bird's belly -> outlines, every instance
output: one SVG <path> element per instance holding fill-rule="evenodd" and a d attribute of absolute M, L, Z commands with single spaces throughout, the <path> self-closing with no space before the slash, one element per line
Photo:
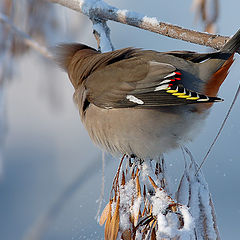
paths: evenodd
<path fill-rule="evenodd" d="M 153 158 L 157 157 L 171 149 L 178 147 L 180 143 L 189 140 L 189 133 L 190 133 L 194 122 L 196 122 L 196 118 L 199 118 L 198 114 L 191 111 L 181 110 L 181 107 L 173 107 L 170 112 L 168 107 L 156 110 L 148 109 L 135 109 L 131 108 L 113 109 L 104 109 L 91 105 L 83 118 L 83 122 L 90 136 L 94 142 L 114 155 L 119 154 L 133 154 L 142 159 Z"/>

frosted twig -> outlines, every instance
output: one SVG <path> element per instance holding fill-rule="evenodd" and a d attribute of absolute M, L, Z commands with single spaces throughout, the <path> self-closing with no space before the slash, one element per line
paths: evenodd
<path fill-rule="evenodd" d="M 228 37 L 217 35 L 200 32 L 187 29 L 174 25 L 166 23 L 160 21 L 155 17 L 148 17 L 142 14 L 127 10 L 122 10 L 107 4 L 101 0 L 48 0 L 48 1 L 59 4 L 74 10 L 82 13 L 92 18 L 94 17 L 100 19 L 106 20 L 110 20 L 133 26 L 153 32 L 176 39 L 177 39 L 197 44 L 211 47 L 219 50 L 230 38 Z"/>
<path fill-rule="evenodd" d="M 12 32 L 18 36 L 20 36 L 25 44 L 30 47 L 37 51 L 38 52 L 42 55 L 47 58 L 52 58 L 52 55 L 51 55 L 46 47 L 42 46 L 37 42 L 30 37 L 29 35 L 22 31 L 17 28 L 5 14 L 1 13 L 0 14 L 0 22 L 1 22 L 7 25 Z"/>
<path fill-rule="evenodd" d="M 234 97 L 234 98 L 228 111 L 221 125 L 220 129 L 219 129 L 217 134 L 209 148 L 198 169 L 197 169 L 196 173 L 197 175 L 199 171 L 203 165 L 207 158 L 211 150 L 215 144 L 223 129 L 226 123 L 227 119 L 228 119 L 234 105 L 240 92 L 240 82 L 239 85 Z"/>
<path fill-rule="evenodd" d="M 98 50 L 102 51 L 100 52 L 105 52 L 112 51 L 114 50 L 113 45 L 110 39 L 110 30 L 108 26 L 107 25 L 105 20 L 97 19 L 93 18 L 95 19 L 91 19 L 93 24 L 93 33 L 97 41 L 98 46 Z"/>
<path fill-rule="evenodd" d="M 213 239 L 220 240 L 220 238 L 216 222 L 215 210 L 213 205 L 211 195 L 209 191 L 208 186 L 201 171 L 196 175 L 195 174 L 198 166 L 185 146 L 183 149 L 190 157 L 190 162 L 185 166 L 185 170 L 180 182 L 176 196 L 178 203 L 183 204 L 189 207 L 191 215 L 194 219 L 195 226 L 194 229 L 195 235 L 190 239 L 197 239 L 201 240 L 206 239 Z"/>
<path fill-rule="evenodd" d="M 105 180 L 105 172 L 104 174 L 105 166 L 105 153 L 106 152 L 102 151 L 102 180 L 101 191 L 99 199 L 97 200 L 98 204 L 98 209 L 95 217 L 99 223 L 100 213 L 104 197 Z"/>

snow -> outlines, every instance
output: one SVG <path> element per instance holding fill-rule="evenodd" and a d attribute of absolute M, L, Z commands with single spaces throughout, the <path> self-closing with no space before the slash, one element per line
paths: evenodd
<path fill-rule="evenodd" d="M 151 198 L 153 206 L 153 211 L 152 209 L 153 215 L 158 215 L 160 213 L 164 213 L 164 212 L 167 208 L 169 204 L 169 200 L 168 196 L 165 191 L 158 189 L 156 190 L 156 194 Z"/>
<path fill-rule="evenodd" d="M 160 213 L 157 216 L 158 224 L 157 239 L 168 238 L 176 237 L 174 236 L 176 235 L 175 232 L 173 230 L 172 225 L 169 224 L 168 221 L 167 217 Z"/>
<path fill-rule="evenodd" d="M 110 40 L 108 36 L 107 35 L 107 31 L 101 23 L 95 23 L 93 26 L 93 30 L 95 30 L 100 36 L 100 46 L 101 52 L 107 52 L 112 51 L 112 48 Z"/>
<path fill-rule="evenodd" d="M 211 196 L 206 181 L 201 173 L 197 176 L 200 184 L 201 182 L 200 189 L 200 200 L 204 210 L 206 222 L 207 228 L 207 234 L 210 239 L 216 239 L 216 236 L 217 238 L 214 228 L 214 224 L 213 226 L 214 221 L 212 213 L 212 208 L 210 205 Z"/>
<path fill-rule="evenodd" d="M 135 228 L 137 226 L 137 222 L 138 216 L 142 201 L 142 197 L 138 197 L 134 202 L 132 209 L 133 217 L 134 215 L 134 224 Z"/>
<path fill-rule="evenodd" d="M 158 189 L 156 192 L 155 196 L 151 198 L 153 206 L 153 212 L 152 210 L 153 215 L 156 215 L 158 220 L 158 228 L 157 235 L 160 239 L 164 237 L 172 238 L 177 236 L 181 236 L 186 234 L 190 235 L 193 231 L 194 222 L 189 210 L 186 206 L 180 206 L 179 209 L 183 219 L 184 225 L 182 229 L 179 229 L 179 219 L 177 214 L 173 212 L 167 212 L 167 215 L 166 212 L 168 208 L 168 207 L 172 202 L 169 197 L 167 193 L 165 191 Z"/>
<path fill-rule="evenodd" d="M 135 184 L 133 179 L 130 179 L 125 185 L 120 188 L 120 211 L 120 228 L 123 229 L 128 229 L 130 228 L 130 224 L 129 217 L 132 210 L 131 204 L 132 202 L 132 195 L 133 197 L 136 193 Z M 130 212 L 129 210 L 130 208 Z"/>
<path fill-rule="evenodd" d="M 108 11 L 111 9 L 111 11 L 116 11 L 117 9 L 109 5 L 103 1 L 101 0 L 79 0 L 79 6 L 82 12 L 86 15 L 91 19 L 95 19 L 93 26 L 93 30 L 94 30 L 99 34 L 100 38 L 100 46 L 101 52 L 108 52 L 113 50 L 112 43 L 111 45 L 110 37 L 108 34 L 109 29 L 100 22 L 102 21 L 97 22 L 97 15 L 93 16 L 93 14 L 97 14 L 96 12 L 101 9 L 107 12 Z"/>
<path fill-rule="evenodd" d="M 146 16 L 143 14 L 132 11 L 131 11 L 124 9 L 117 9 L 116 12 L 119 18 L 130 19 L 135 22 L 141 24 L 149 24 L 156 27 L 157 26 L 159 25 L 159 20 L 155 17 L 150 17 Z"/>
<path fill-rule="evenodd" d="M 181 231 L 192 229 L 193 227 L 193 218 L 195 224 L 194 228 L 198 239 L 205 239 L 206 235 L 209 239 L 217 239 L 217 233 L 214 227 L 214 211 L 213 206 L 210 205 L 211 197 L 207 184 L 200 170 L 196 176 L 196 172 L 198 168 L 197 164 L 193 161 L 190 165 L 185 167 L 185 170 L 180 183 L 177 194 L 177 199 L 179 203 L 183 204 L 189 208 L 189 212 L 185 207 L 181 207 L 180 210 L 185 219 L 184 222 L 184 227 Z"/>
<path fill-rule="evenodd" d="M 101 0 L 79 0 L 79 7 L 81 8 L 82 12 L 88 16 L 92 15 L 91 14 L 91 11 L 95 9 L 106 9 L 106 10 L 110 8 L 111 9 L 116 9 L 112 7 L 103 1 Z"/>
<path fill-rule="evenodd" d="M 160 183 L 166 176 L 155 171 L 156 161 L 150 161 L 150 160 L 139 163 L 136 159 L 128 170 L 124 175 L 125 177 L 124 185 L 119 186 L 119 193 L 117 190 L 115 198 L 116 199 L 120 198 L 119 215 L 119 229 L 118 236 L 121 236 L 121 233 L 128 231 L 135 232 L 137 239 L 141 239 L 141 235 L 146 227 L 150 227 L 146 234 L 150 236 L 153 228 L 155 228 L 156 235 L 156 239 L 160 239 L 164 238 L 168 239 L 178 237 L 182 240 L 192 239 L 189 237 L 194 237 L 193 233 L 194 227 L 194 220 L 190 212 L 188 206 L 178 204 L 175 200 L 171 198 L 168 192 L 160 187 Z M 112 215 L 114 214 L 117 201 L 113 201 L 112 208 Z M 143 195 L 143 186 L 147 186 L 146 194 Z M 160 165 L 165 161 L 157 161 Z M 161 169 L 166 168 L 162 165 L 161 165 Z"/>
<path fill-rule="evenodd" d="M 106 12 L 110 10 L 118 15 L 119 18 L 128 18 L 137 22 L 145 24 L 149 24 L 153 26 L 158 26 L 159 24 L 159 22 L 157 18 L 155 17 L 149 17 L 142 14 L 131 11 L 124 9 L 119 9 L 115 7 L 109 5 L 103 1 L 101 0 L 79 0 L 79 6 L 84 14 L 90 17 L 93 11 L 99 9 L 106 11 Z"/>
<path fill-rule="evenodd" d="M 144 17 L 144 15 L 136 12 L 127 10 L 125 9 L 116 9 L 116 14 L 117 14 L 119 18 L 123 18 L 128 19 L 126 18 L 133 20 L 137 22 L 141 22 L 141 21 Z"/>
<path fill-rule="evenodd" d="M 142 163 L 141 176 L 142 182 L 144 182 L 148 190 L 148 191 L 152 191 L 154 190 L 152 185 L 150 183 L 148 179 L 148 176 L 154 176 L 153 173 L 153 171 L 151 167 L 150 161 L 144 161 L 143 165 Z M 154 178 L 153 180 L 155 180 Z"/>
<path fill-rule="evenodd" d="M 143 23 L 147 24 L 145 23 L 147 23 L 153 26 L 158 26 L 159 24 L 159 22 L 156 17 L 150 17 L 144 16 L 142 19 Z"/>
<path fill-rule="evenodd" d="M 118 14 L 116 15 L 123 17 L 127 17 L 127 16 L 129 12 L 129 10 L 124 9 L 120 10 L 122 9 L 118 9 L 116 13 Z"/>
<path fill-rule="evenodd" d="M 194 220 L 190 213 L 188 208 L 185 207 L 187 206 L 180 206 L 180 210 L 183 216 L 184 220 L 184 226 L 182 230 L 180 231 L 192 231 L 192 230 L 194 226 Z"/>

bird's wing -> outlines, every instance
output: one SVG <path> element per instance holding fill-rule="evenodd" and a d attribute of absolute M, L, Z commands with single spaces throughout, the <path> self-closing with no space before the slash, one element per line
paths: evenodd
<path fill-rule="evenodd" d="M 176 57 L 184 59 L 190 61 L 194 63 L 199 63 L 205 61 L 209 59 L 221 59 L 226 60 L 231 56 L 227 53 L 224 53 L 219 51 L 207 53 L 199 53 L 191 51 L 171 51 L 163 53 L 165 54 L 172 55 Z"/>
<path fill-rule="evenodd" d="M 220 101 L 222 99 L 208 97 L 185 88 L 181 79 L 183 73 L 170 64 L 162 63 L 154 61 L 146 61 L 145 59 L 138 57 L 132 57 L 132 58 L 120 61 L 105 67 L 92 73 L 86 80 L 84 84 L 86 91 L 88 101 L 102 108 L 125 108 L 129 107 L 146 108 L 154 108 L 162 106 L 179 105 L 204 102 Z"/>

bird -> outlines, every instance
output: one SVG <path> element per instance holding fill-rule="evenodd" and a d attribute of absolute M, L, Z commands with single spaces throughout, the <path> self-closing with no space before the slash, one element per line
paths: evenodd
<path fill-rule="evenodd" d="M 160 52 L 130 47 L 103 53 L 91 47 L 79 43 L 59 44 L 55 50 L 55 59 L 61 68 L 67 72 L 75 91 L 73 97 L 78 107 L 81 120 L 93 142 L 101 148 L 116 156 L 123 154 L 140 159 L 155 159 L 193 139 L 199 131 L 214 102 L 224 101 L 217 96 L 218 90 L 228 75 L 229 69 L 234 61 L 234 53 L 240 48 L 240 29 L 234 36 L 218 51 L 206 53 L 199 53 L 191 51 L 176 51 Z"/>

